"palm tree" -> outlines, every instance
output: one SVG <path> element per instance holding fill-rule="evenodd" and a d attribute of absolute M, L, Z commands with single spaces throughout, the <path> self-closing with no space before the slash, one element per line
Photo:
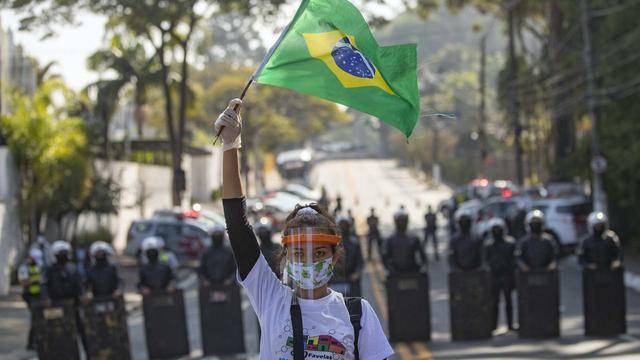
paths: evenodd
<path fill-rule="evenodd" d="M 109 71 L 116 74 L 115 78 L 107 79 L 101 79 L 87 87 L 97 89 L 96 102 L 94 109 L 94 113 L 101 123 L 101 133 L 104 157 L 110 158 L 110 144 L 108 131 L 111 119 L 117 109 L 121 91 L 128 85 L 133 85 L 133 100 L 135 104 L 135 115 L 138 137 L 141 138 L 143 133 L 144 115 L 143 108 L 147 101 L 147 92 L 150 87 L 155 85 L 161 77 L 154 56 L 149 57 L 142 45 L 132 41 L 127 41 L 123 36 L 116 34 L 111 38 L 111 43 L 108 49 L 99 50 L 89 57 L 88 62 L 89 68 L 95 71 L 104 72 Z"/>

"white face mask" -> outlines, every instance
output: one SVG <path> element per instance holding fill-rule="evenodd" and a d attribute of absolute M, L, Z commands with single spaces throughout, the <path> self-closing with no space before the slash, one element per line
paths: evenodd
<path fill-rule="evenodd" d="M 284 277 L 290 277 L 297 286 L 306 290 L 311 290 L 327 284 L 333 275 L 333 261 L 332 256 L 324 260 L 310 264 L 309 263 L 293 262 L 287 260 L 284 271 Z"/>

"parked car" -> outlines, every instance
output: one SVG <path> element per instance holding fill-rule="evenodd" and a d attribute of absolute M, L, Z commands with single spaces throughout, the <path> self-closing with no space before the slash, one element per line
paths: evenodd
<path fill-rule="evenodd" d="M 284 179 L 304 179 L 307 175 L 311 167 L 314 154 L 311 149 L 297 149 L 279 153 L 276 159 L 276 164 L 279 172 Z"/>
<path fill-rule="evenodd" d="M 574 197 L 540 199 L 534 200 L 531 204 L 531 209 L 537 209 L 542 211 L 545 215 L 547 232 L 553 236 L 559 246 L 564 250 L 574 248 L 582 237 L 587 234 L 587 218 L 592 209 L 592 203 L 589 198 L 581 196 L 572 196 Z"/>
<path fill-rule="evenodd" d="M 312 201 L 318 201 L 321 197 L 321 193 L 308 187 L 301 184 L 295 183 L 289 183 L 280 189 L 279 191 L 291 194 L 297 196 L 302 199 L 308 199 Z"/>
<path fill-rule="evenodd" d="M 166 248 L 171 251 L 177 256 L 181 263 L 199 259 L 204 249 L 211 245 L 210 227 L 205 222 L 179 215 L 171 217 L 167 216 L 158 216 L 143 220 L 134 221 L 131 225 L 128 234 L 125 254 L 137 257 L 143 240 L 150 236 L 158 236 L 164 239 Z"/>
<path fill-rule="evenodd" d="M 501 218 L 507 220 L 510 213 L 517 207 L 518 202 L 526 201 L 522 198 L 504 197 L 498 196 L 483 201 L 481 206 L 476 210 L 475 221 L 473 231 L 476 236 L 485 237 L 490 232 L 489 224 L 489 220 L 494 217 Z"/>

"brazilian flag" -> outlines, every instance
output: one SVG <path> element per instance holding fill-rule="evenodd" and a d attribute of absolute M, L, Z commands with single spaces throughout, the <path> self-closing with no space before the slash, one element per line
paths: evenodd
<path fill-rule="evenodd" d="M 287 88 L 345 105 L 374 116 L 403 132 L 407 138 L 411 135 L 420 113 L 419 97 L 417 83 L 417 49 L 415 44 L 382 47 L 378 45 L 363 17 L 356 7 L 346 0 L 303 0 L 293 19 L 272 48 L 254 75 L 254 82 Z"/>

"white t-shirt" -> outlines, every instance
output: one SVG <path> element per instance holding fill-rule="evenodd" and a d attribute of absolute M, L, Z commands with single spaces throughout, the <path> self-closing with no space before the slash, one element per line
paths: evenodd
<path fill-rule="evenodd" d="M 239 281 L 246 290 L 251 303 L 259 319 L 262 332 L 260 348 L 260 359 L 293 360 L 293 332 L 290 314 L 290 307 L 293 293 L 292 289 L 280 282 L 268 265 L 264 257 L 261 254 L 258 260 L 244 281 Z M 301 309 L 306 348 L 305 359 L 354 360 L 354 332 L 342 294 L 331 290 L 329 295 L 316 300 L 298 299 Z M 394 353 L 386 337 L 377 316 L 369 303 L 363 299 L 362 304 L 361 328 L 358 345 L 360 360 L 380 360 L 388 358 Z"/>

